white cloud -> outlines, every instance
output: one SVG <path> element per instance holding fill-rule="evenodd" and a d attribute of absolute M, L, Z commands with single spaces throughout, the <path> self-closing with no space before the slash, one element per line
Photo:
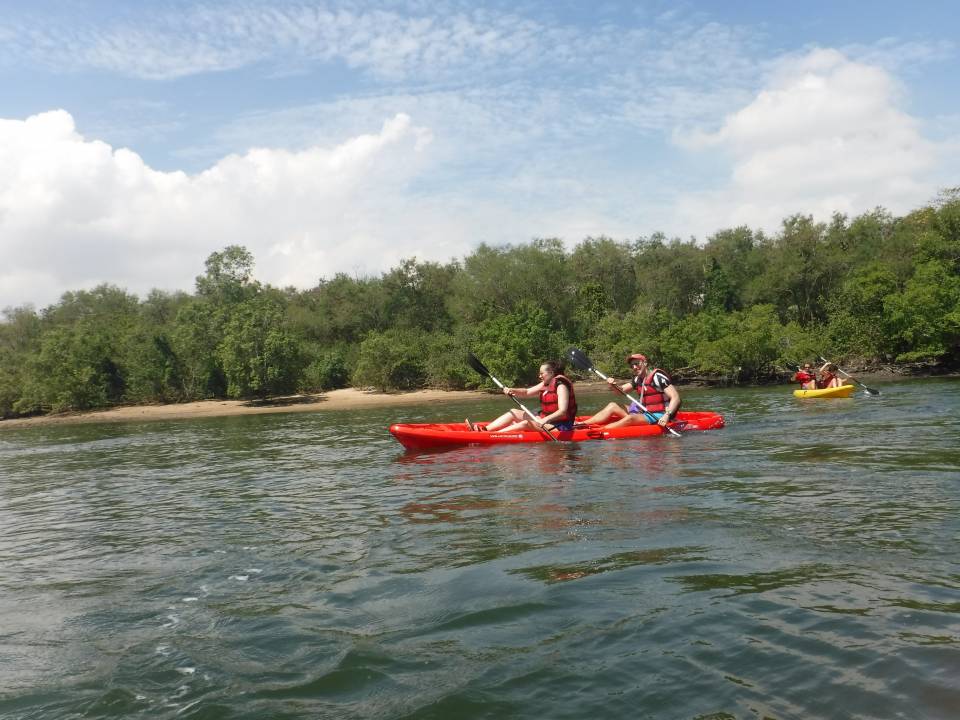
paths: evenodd
<path fill-rule="evenodd" d="M 334 273 L 377 274 L 412 256 L 443 262 L 466 255 L 479 243 L 523 242 L 533 237 L 558 236 L 574 243 L 588 235 L 626 233 L 626 223 L 610 219 L 605 192 L 552 159 L 520 163 L 514 171 L 491 179 L 485 173 L 459 184 L 444 167 L 461 159 L 472 165 L 477 156 L 457 157 L 457 140 L 435 141 L 431 130 L 417 126 L 402 112 L 383 123 L 380 132 L 356 136 L 335 144 L 312 144 L 298 151 L 264 147 L 226 156 L 199 173 L 161 172 L 150 168 L 136 153 L 81 136 L 68 112 L 59 110 L 19 120 L 0 120 L 0 308 L 30 302 L 40 307 L 56 301 L 61 293 L 109 282 L 144 296 L 151 288 L 191 290 L 208 254 L 229 244 L 243 244 L 255 255 L 255 276 L 262 281 L 305 288 Z"/>
<path fill-rule="evenodd" d="M 356 136 L 332 147 L 311 147 L 299 152 L 262 148 L 224 158 L 199 174 L 154 171 L 134 152 L 80 136 L 69 113 L 59 110 L 20 120 L 0 120 L 0 307 L 31 302 L 42 305 L 55 301 L 62 292 L 110 281 L 142 295 L 153 287 L 190 290 L 207 254 L 228 244 L 244 244 L 257 258 L 256 276 L 264 281 L 308 287 L 338 271 L 379 273 L 411 254 L 443 260 L 465 253 L 469 243 L 454 218 L 458 208 L 416 198 L 406 187 L 428 164 L 431 133 L 401 114 L 386 121 L 378 133 Z"/>
<path fill-rule="evenodd" d="M 774 65 L 766 85 L 747 106 L 728 116 L 719 131 L 676 134 L 675 141 L 693 152 L 716 149 L 732 160 L 732 171 L 727 186 L 718 190 L 686 196 L 678 203 L 678 211 L 690 218 L 695 230 L 701 236 L 721 228 L 742 224 L 773 230 L 787 216 L 801 211 L 826 220 L 834 210 L 854 215 L 881 205 L 896 213 L 911 210 L 935 194 L 936 146 L 922 136 L 918 122 L 900 109 L 900 87 L 884 69 L 849 59 L 836 50 L 815 49 L 799 56 L 786 57 Z"/>

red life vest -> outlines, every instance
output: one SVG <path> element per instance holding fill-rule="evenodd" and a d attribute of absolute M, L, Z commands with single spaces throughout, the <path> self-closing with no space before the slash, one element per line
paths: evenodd
<path fill-rule="evenodd" d="M 559 409 L 557 389 L 558 383 L 565 385 L 568 390 L 568 404 L 566 412 L 564 416 L 556 419 L 552 422 L 558 422 L 573 421 L 576 416 L 577 406 L 572 382 L 563 375 L 555 375 L 548 384 L 546 384 L 540 395 L 541 405 L 540 417 L 545 417 L 555 412 Z"/>
<path fill-rule="evenodd" d="M 658 368 L 654 368 L 640 381 L 639 377 L 634 376 L 631 381 L 634 387 L 640 394 L 640 399 L 647 411 L 652 413 L 665 411 L 668 403 L 665 393 L 657 389 L 652 383 L 652 379 L 657 372 L 661 373 L 669 379 L 669 376 L 663 371 Z"/>
<path fill-rule="evenodd" d="M 817 385 L 820 388 L 826 388 L 830 387 L 830 383 L 838 376 L 828 371 L 824 371 Z"/>

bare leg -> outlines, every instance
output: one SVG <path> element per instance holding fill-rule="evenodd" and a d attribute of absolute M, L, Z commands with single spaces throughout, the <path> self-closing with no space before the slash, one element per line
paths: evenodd
<path fill-rule="evenodd" d="M 650 422 L 646 415 L 639 413 L 634 414 L 628 414 L 615 422 L 611 422 L 607 427 L 612 429 L 615 428 L 626 427 L 634 425 L 655 424 Z"/>
<path fill-rule="evenodd" d="M 540 428 L 534 426 L 528 419 L 522 419 L 500 430 L 499 432 L 514 432 L 528 430 L 537 430 Z"/>
<path fill-rule="evenodd" d="M 514 409 L 505 413 L 489 423 L 487 423 L 484 429 L 489 432 L 495 432 L 515 423 L 523 419 L 523 413 L 518 409 Z"/>
<path fill-rule="evenodd" d="M 620 405 L 614 402 L 611 402 L 597 413 L 583 421 L 585 424 L 605 424 L 611 421 L 620 419 L 628 415 L 627 411 Z"/>

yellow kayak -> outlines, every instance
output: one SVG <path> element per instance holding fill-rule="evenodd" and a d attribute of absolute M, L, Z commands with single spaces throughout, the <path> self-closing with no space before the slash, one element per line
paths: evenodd
<path fill-rule="evenodd" d="M 794 396 L 798 398 L 847 398 L 851 396 L 856 388 L 852 385 L 843 385 L 839 387 L 819 389 L 807 390 L 798 389 L 793 391 Z"/>

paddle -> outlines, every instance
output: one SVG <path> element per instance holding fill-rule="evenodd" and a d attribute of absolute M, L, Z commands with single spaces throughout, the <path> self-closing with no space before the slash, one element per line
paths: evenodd
<path fill-rule="evenodd" d="M 879 390 L 874 389 L 867 386 L 863 383 L 847 373 L 838 367 L 838 372 L 839 372 L 859 385 L 864 388 L 865 392 L 871 395 L 877 395 L 881 394 Z M 825 363 L 829 363 L 831 362 L 822 356 L 819 358 Z"/>
<path fill-rule="evenodd" d="M 468 351 L 467 356 L 468 364 L 477 372 L 490 378 L 502 390 L 506 389 L 504 385 L 496 378 L 476 356 Z M 555 442 L 560 442 L 557 438 L 539 422 L 539 418 L 535 415 L 514 396 L 510 393 L 509 397 L 534 421 L 533 425 L 546 434 L 549 438 Z"/>
<path fill-rule="evenodd" d="M 573 363 L 575 365 L 582 370 L 593 372 L 605 381 L 610 380 L 607 376 L 595 368 L 590 360 L 582 351 L 574 347 L 567 349 L 567 355 Z M 639 407 L 642 412 L 651 424 L 657 424 L 657 420 L 638 399 L 629 393 L 625 392 L 618 384 L 613 384 L 617 391 L 628 398 Z M 675 436 L 680 437 L 679 433 L 669 426 L 665 426 L 666 430 Z"/>

